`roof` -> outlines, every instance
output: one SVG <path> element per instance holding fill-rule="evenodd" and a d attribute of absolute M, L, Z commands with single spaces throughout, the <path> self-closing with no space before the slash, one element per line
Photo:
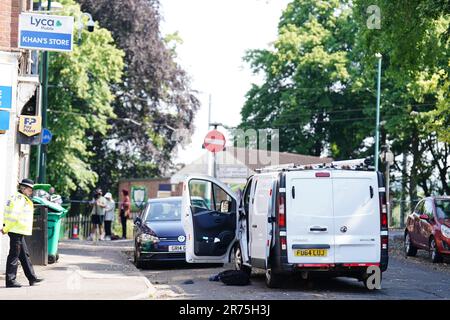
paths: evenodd
<path fill-rule="evenodd" d="M 298 165 L 308 165 L 313 164 L 330 163 L 334 159 L 326 157 L 324 158 L 313 156 L 299 154 L 284 152 L 269 151 L 254 149 L 242 148 L 230 147 L 226 147 L 226 151 L 225 151 L 235 156 L 236 159 L 243 163 L 249 168 L 254 171 L 257 169 L 265 167 L 271 165 L 279 165 L 288 164 L 292 163 Z M 260 161 L 266 158 L 272 158 L 279 163 L 269 163 Z"/>
<path fill-rule="evenodd" d="M 216 154 L 217 172 L 219 178 L 226 183 L 245 183 L 247 177 L 255 173 L 255 170 L 268 166 L 288 164 L 304 165 L 308 165 L 328 163 L 332 162 L 333 158 L 324 158 L 306 155 L 297 154 L 285 152 L 278 152 L 254 149 L 240 148 L 228 146 L 224 152 L 220 152 Z M 171 177 L 171 183 L 178 183 L 184 180 L 187 175 L 198 174 L 208 175 L 208 170 L 209 152 L 204 151 L 202 155 L 194 161 L 187 165 L 177 172 Z"/>

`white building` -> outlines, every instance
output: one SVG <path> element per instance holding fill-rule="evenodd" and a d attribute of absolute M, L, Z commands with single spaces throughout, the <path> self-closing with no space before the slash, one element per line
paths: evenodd
<path fill-rule="evenodd" d="M 19 13 L 28 9 L 32 6 L 32 1 L 22 0 L 0 0 L 0 4 L 2 8 L 2 17 L 0 21 L 0 225 L 3 226 L 3 212 L 6 200 L 10 196 L 16 191 L 18 182 L 23 178 L 28 177 L 30 145 L 17 144 L 18 130 L 18 117 L 25 105 L 35 93 L 39 84 L 37 76 L 31 75 L 31 51 L 17 48 L 18 19 Z M 9 238 L 5 235 L 0 235 L 0 273 L 5 272 L 7 253 L 9 249 Z"/>
<path fill-rule="evenodd" d="M 241 186 L 245 185 L 247 178 L 255 173 L 255 170 L 261 168 L 272 165 L 280 165 L 289 164 L 306 165 L 313 164 L 330 163 L 333 159 L 283 152 L 268 152 L 264 150 L 237 148 L 233 147 L 226 147 L 225 151 L 217 152 L 215 161 L 216 165 L 216 172 L 215 176 L 220 180 L 225 183 L 232 186 Z M 197 174 L 213 175 L 211 171 L 212 165 L 211 153 L 205 150 L 201 156 L 192 163 L 188 164 L 172 176 L 170 181 L 173 186 L 183 182 L 188 175 Z"/>

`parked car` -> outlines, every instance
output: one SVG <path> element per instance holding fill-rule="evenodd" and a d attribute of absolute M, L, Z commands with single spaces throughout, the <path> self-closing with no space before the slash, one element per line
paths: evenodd
<path fill-rule="evenodd" d="M 388 235 L 384 180 L 382 173 L 364 170 L 344 170 L 331 167 L 317 169 L 293 168 L 267 170 L 249 177 L 240 203 L 231 189 L 219 180 L 208 176 L 188 176 L 184 182 L 182 211 L 183 227 L 187 236 L 186 247 L 186 260 L 191 263 L 226 263 L 234 259 L 236 268 L 250 273 L 253 267 L 265 270 L 267 287 L 278 287 L 283 277 L 298 271 L 305 279 L 313 272 L 328 272 L 329 275 L 354 277 L 364 282 L 368 288 L 368 267 L 377 266 L 383 273 L 388 267 Z M 209 206 L 196 206 L 198 197 L 202 197 Z"/>
<path fill-rule="evenodd" d="M 406 256 L 415 256 L 418 249 L 428 250 L 432 262 L 438 263 L 443 261 L 443 256 L 450 256 L 450 196 L 442 197 L 428 197 L 420 201 L 416 206 L 413 212 L 407 217 L 406 227 L 404 237 L 404 245 Z"/>
<path fill-rule="evenodd" d="M 134 225 L 134 241 L 135 239 L 134 261 L 135 265 L 140 268 L 147 264 L 156 261 L 185 261 L 185 235 L 181 221 L 181 197 L 171 197 L 167 198 L 150 199 L 139 215 L 135 218 Z"/>

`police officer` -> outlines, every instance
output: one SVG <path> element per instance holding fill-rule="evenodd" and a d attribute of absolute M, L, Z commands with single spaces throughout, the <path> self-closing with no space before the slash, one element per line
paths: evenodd
<path fill-rule="evenodd" d="M 33 202 L 29 199 L 32 195 L 34 182 L 29 179 L 23 179 L 19 184 L 19 191 L 9 199 L 6 205 L 4 215 L 4 225 L 1 231 L 4 234 L 8 234 L 10 238 L 10 250 L 7 258 L 6 273 L 6 287 L 15 288 L 21 287 L 21 284 L 16 281 L 16 277 L 19 261 L 29 282 L 30 286 L 32 286 L 39 282 L 43 281 L 43 279 L 37 278 L 29 257 L 29 253 L 24 236 L 32 234 L 32 229 L 34 209 Z"/>

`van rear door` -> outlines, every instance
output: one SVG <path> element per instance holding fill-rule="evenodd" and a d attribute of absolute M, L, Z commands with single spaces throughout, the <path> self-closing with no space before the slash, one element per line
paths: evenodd
<path fill-rule="evenodd" d="M 266 268 L 272 242 L 272 232 L 275 213 L 275 193 L 277 174 L 270 173 L 272 174 L 261 174 L 254 178 L 255 184 L 254 195 L 252 199 L 252 203 L 250 209 L 249 223 L 251 228 L 250 235 L 250 253 L 252 264 L 253 265 L 260 268 Z"/>
<path fill-rule="evenodd" d="M 286 226 L 288 263 L 299 264 L 330 264 L 334 263 L 334 243 L 335 225 L 333 219 L 333 185 L 330 170 L 324 170 L 319 172 L 315 171 L 292 171 L 286 173 Z"/>
<path fill-rule="evenodd" d="M 333 172 L 333 193 L 334 215 L 335 243 L 335 263 L 365 263 L 369 262 L 376 263 L 380 261 L 380 218 L 378 181 L 376 172 L 364 171 L 337 170 Z"/>

